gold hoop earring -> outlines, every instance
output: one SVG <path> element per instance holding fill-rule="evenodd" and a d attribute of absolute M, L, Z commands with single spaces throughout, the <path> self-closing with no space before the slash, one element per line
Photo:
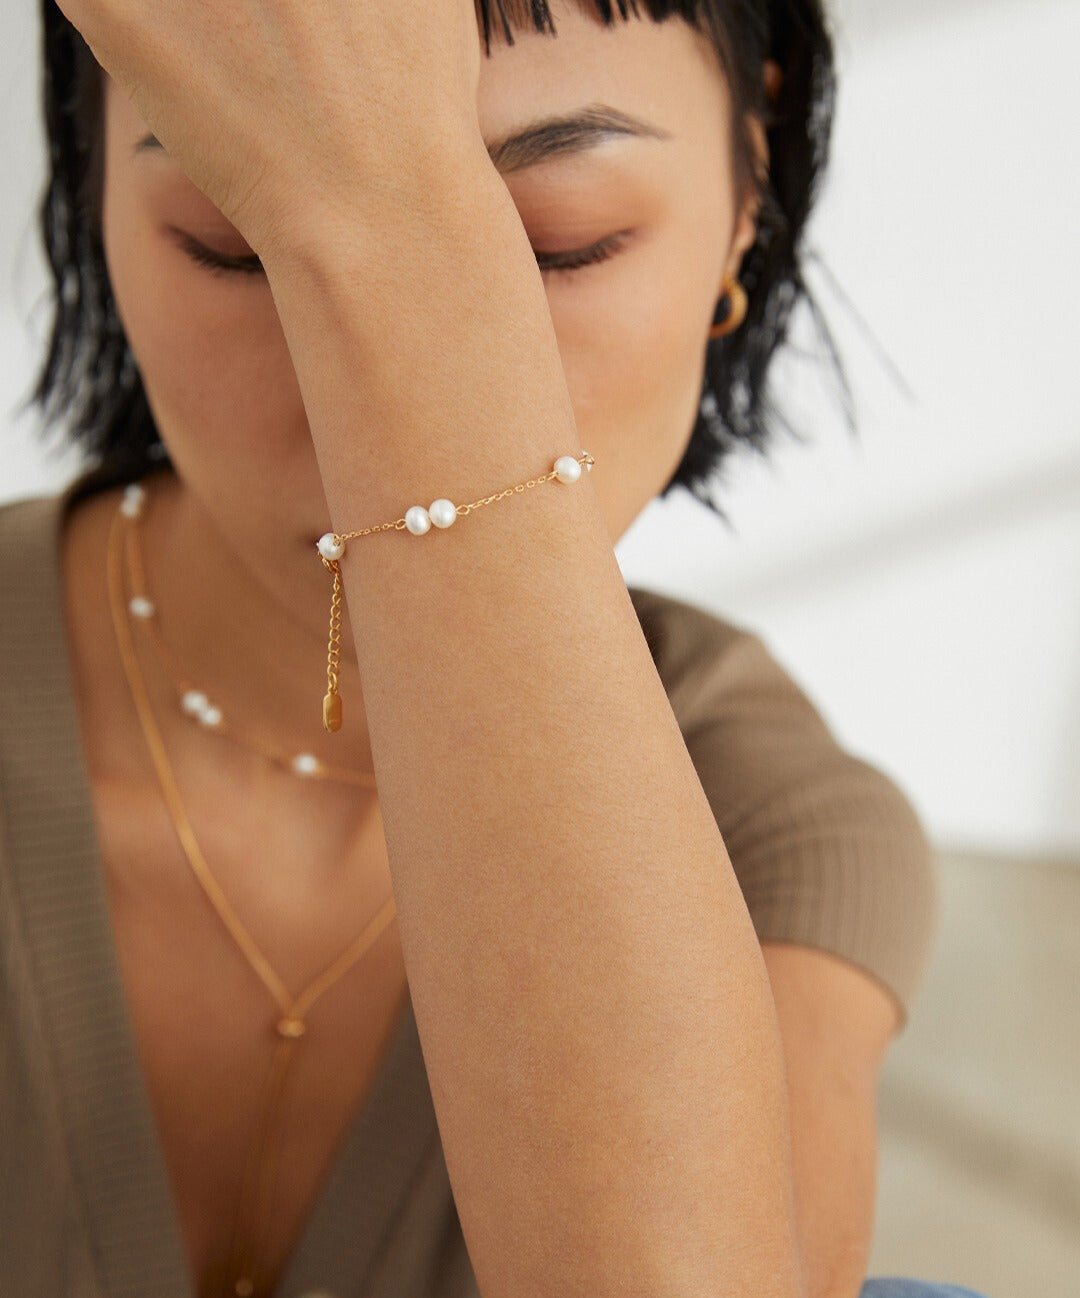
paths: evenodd
<path fill-rule="evenodd" d="M 735 331 L 742 323 L 746 316 L 748 305 L 748 297 L 745 290 L 736 277 L 728 275 L 724 277 L 723 284 L 725 291 L 718 304 L 717 313 L 725 300 L 729 303 L 727 312 L 719 323 L 714 322 L 709 331 L 710 340 L 719 338 Z"/>

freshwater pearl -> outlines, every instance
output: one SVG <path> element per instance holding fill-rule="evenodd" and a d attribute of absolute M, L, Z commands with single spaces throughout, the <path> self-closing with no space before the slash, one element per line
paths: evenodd
<path fill-rule="evenodd" d="M 318 542 L 319 553 L 327 560 L 339 560 L 344 553 L 345 546 L 333 532 L 328 532 L 321 537 Z"/>
<path fill-rule="evenodd" d="M 457 514 L 456 507 L 451 501 L 445 498 L 440 498 L 432 502 L 427 511 L 432 523 L 439 528 L 449 528 L 456 520 Z"/>
<path fill-rule="evenodd" d="M 214 728 L 221 724 L 223 715 L 220 709 L 212 705 L 208 705 L 199 715 L 199 720 L 201 724 L 208 728 Z"/>
<path fill-rule="evenodd" d="M 145 489 L 136 483 L 131 483 L 125 489 L 120 507 L 121 514 L 129 518 L 139 518 L 146 498 Z"/>
<path fill-rule="evenodd" d="M 572 483 L 578 481 L 581 475 L 581 465 L 574 457 L 567 455 L 558 458 L 553 466 L 558 480 L 563 483 Z"/>
<path fill-rule="evenodd" d="M 429 531 L 432 521 L 428 512 L 424 507 L 416 505 L 408 509 L 404 517 L 407 529 L 414 535 L 423 535 Z"/>
<path fill-rule="evenodd" d="M 129 603 L 129 609 L 133 616 L 146 620 L 153 617 L 155 612 L 155 607 L 151 600 L 143 596 L 134 596 Z"/>
<path fill-rule="evenodd" d="M 315 756 L 309 753 L 303 753 L 295 756 L 292 761 L 292 768 L 295 773 L 306 776 L 314 775 L 320 768 L 320 762 Z"/>
<path fill-rule="evenodd" d="M 210 706 L 207 696 L 199 690 L 187 690 L 181 698 L 181 706 L 184 712 L 192 716 L 200 716 Z"/>

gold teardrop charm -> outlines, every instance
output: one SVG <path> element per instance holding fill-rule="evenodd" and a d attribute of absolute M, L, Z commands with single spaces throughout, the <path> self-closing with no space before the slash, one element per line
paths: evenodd
<path fill-rule="evenodd" d="M 339 694 L 331 692 L 326 694 L 323 701 L 323 720 L 324 728 L 329 734 L 340 730 L 342 723 L 342 713 L 341 698 Z"/>
<path fill-rule="evenodd" d="M 303 1020 L 286 1016 L 276 1023 L 276 1031 L 280 1037 L 291 1039 L 298 1039 L 304 1036 L 306 1032 L 306 1026 Z"/>

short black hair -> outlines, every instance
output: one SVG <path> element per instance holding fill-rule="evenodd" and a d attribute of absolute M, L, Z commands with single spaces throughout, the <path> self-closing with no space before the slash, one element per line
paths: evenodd
<path fill-rule="evenodd" d="M 661 496 L 680 484 L 719 515 L 726 517 L 711 491 L 721 459 L 740 444 L 763 452 L 779 427 L 799 437 L 768 390 L 767 371 L 778 346 L 785 341 L 794 307 L 805 298 L 840 381 L 850 422 L 850 393 L 830 332 L 803 279 L 802 236 L 828 163 L 836 87 L 833 43 L 820 0 L 572 0 L 605 25 L 646 12 L 656 23 L 678 18 L 708 36 L 719 57 L 731 91 L 736 183 L 741 195 L 752 185 L 760 198 L 757 239 L 744 256 L 738 275 L 748 295 L 747 316 L 739 329 L 708 344 L 699 412 L 684 456 Z M 42 0 L 43 108 L 49 153 L 49 172 L 39 211 L 40 228 L 53 283 L 53 315 L 47 351 L 27 403 L 39 406 L 45 431 L 59 425 L 93 463 L 113 476 L 135 477 L 167 460 L 111 290 L 101 238 L 104 78 L 92 52 L 53 0 Z M 556 31 L 547 0 L 475 0 L 478 25 L 489 54 L 493 30 L 511 45 L 514 30 Z M 750 138 L 742 127 L 746 112 L 761 118 L 771 152 L 767 177 L 755 173 Z M 774 98 L 767 94 L 762 72 L 765 59 L 774 60 L 782 75 Z"/>

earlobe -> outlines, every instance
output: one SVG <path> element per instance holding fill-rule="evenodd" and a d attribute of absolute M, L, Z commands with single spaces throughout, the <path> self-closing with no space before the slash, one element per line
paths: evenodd
<path fill-rule="evenodd" d="M 770 153 L 765 126 L 761 118 L 755 114 L 749 112 L 745 118 L 747 134 L 751 144 L 755 174 L 760 178 L 767 177 L 769 169 Z"/>
<path fill-rule="evenodd" d="M 758 229 L 758 218 L 762 202 L 760 194 L 755 191 L 745 197 L 738 216 L 732 243 L 731 255 L 733 264 L 728 269 L 731 274 L 737 274 L 744 255 L 757 239 Z"/>
<path fill-rule="evenodd" d="M 758 116 L 748 113 L 745 118 L 747 135 L 751 148 L 752 165 L 758 184 L 744 197 L 737 220 L 732 249 L 735 264 L 730 272 L 736 275 L 743 256 L 757 239 L 757 224 L 762 204 L 762 192 L 768 181 L 769 149 L 764 124 Z"/>
<path fill-rule="evenodd" d="M 757 223 L 756 218 L 760 203 L 754 196 L 748 196 L 744 202 L 737 219 L 728 261 L 725 265 L 721 281 L 717 288 L 717 296 L 722 297 L 727 291 L 728 281 L 737 279 L 744 255 L 757 239 Z"/>
<path fill-rule="evenodd" d="M 774 59 L 765 59 L 763 63 L 763 77 L 766 95 L 771 102 L 775 102 L 779 96 L 784 79 L 783 72 L 779 64 Z"/>
<path fill-rule="evenodd" d="M 757 228 L 753 209 L 744 208 L 738 221 L 731 251 L 731 264 L 725 271 L 725 276 L 737 277 L 744 255 L 757 239 Z M 720 292 L 724 291 L 722 286 Z"/>

